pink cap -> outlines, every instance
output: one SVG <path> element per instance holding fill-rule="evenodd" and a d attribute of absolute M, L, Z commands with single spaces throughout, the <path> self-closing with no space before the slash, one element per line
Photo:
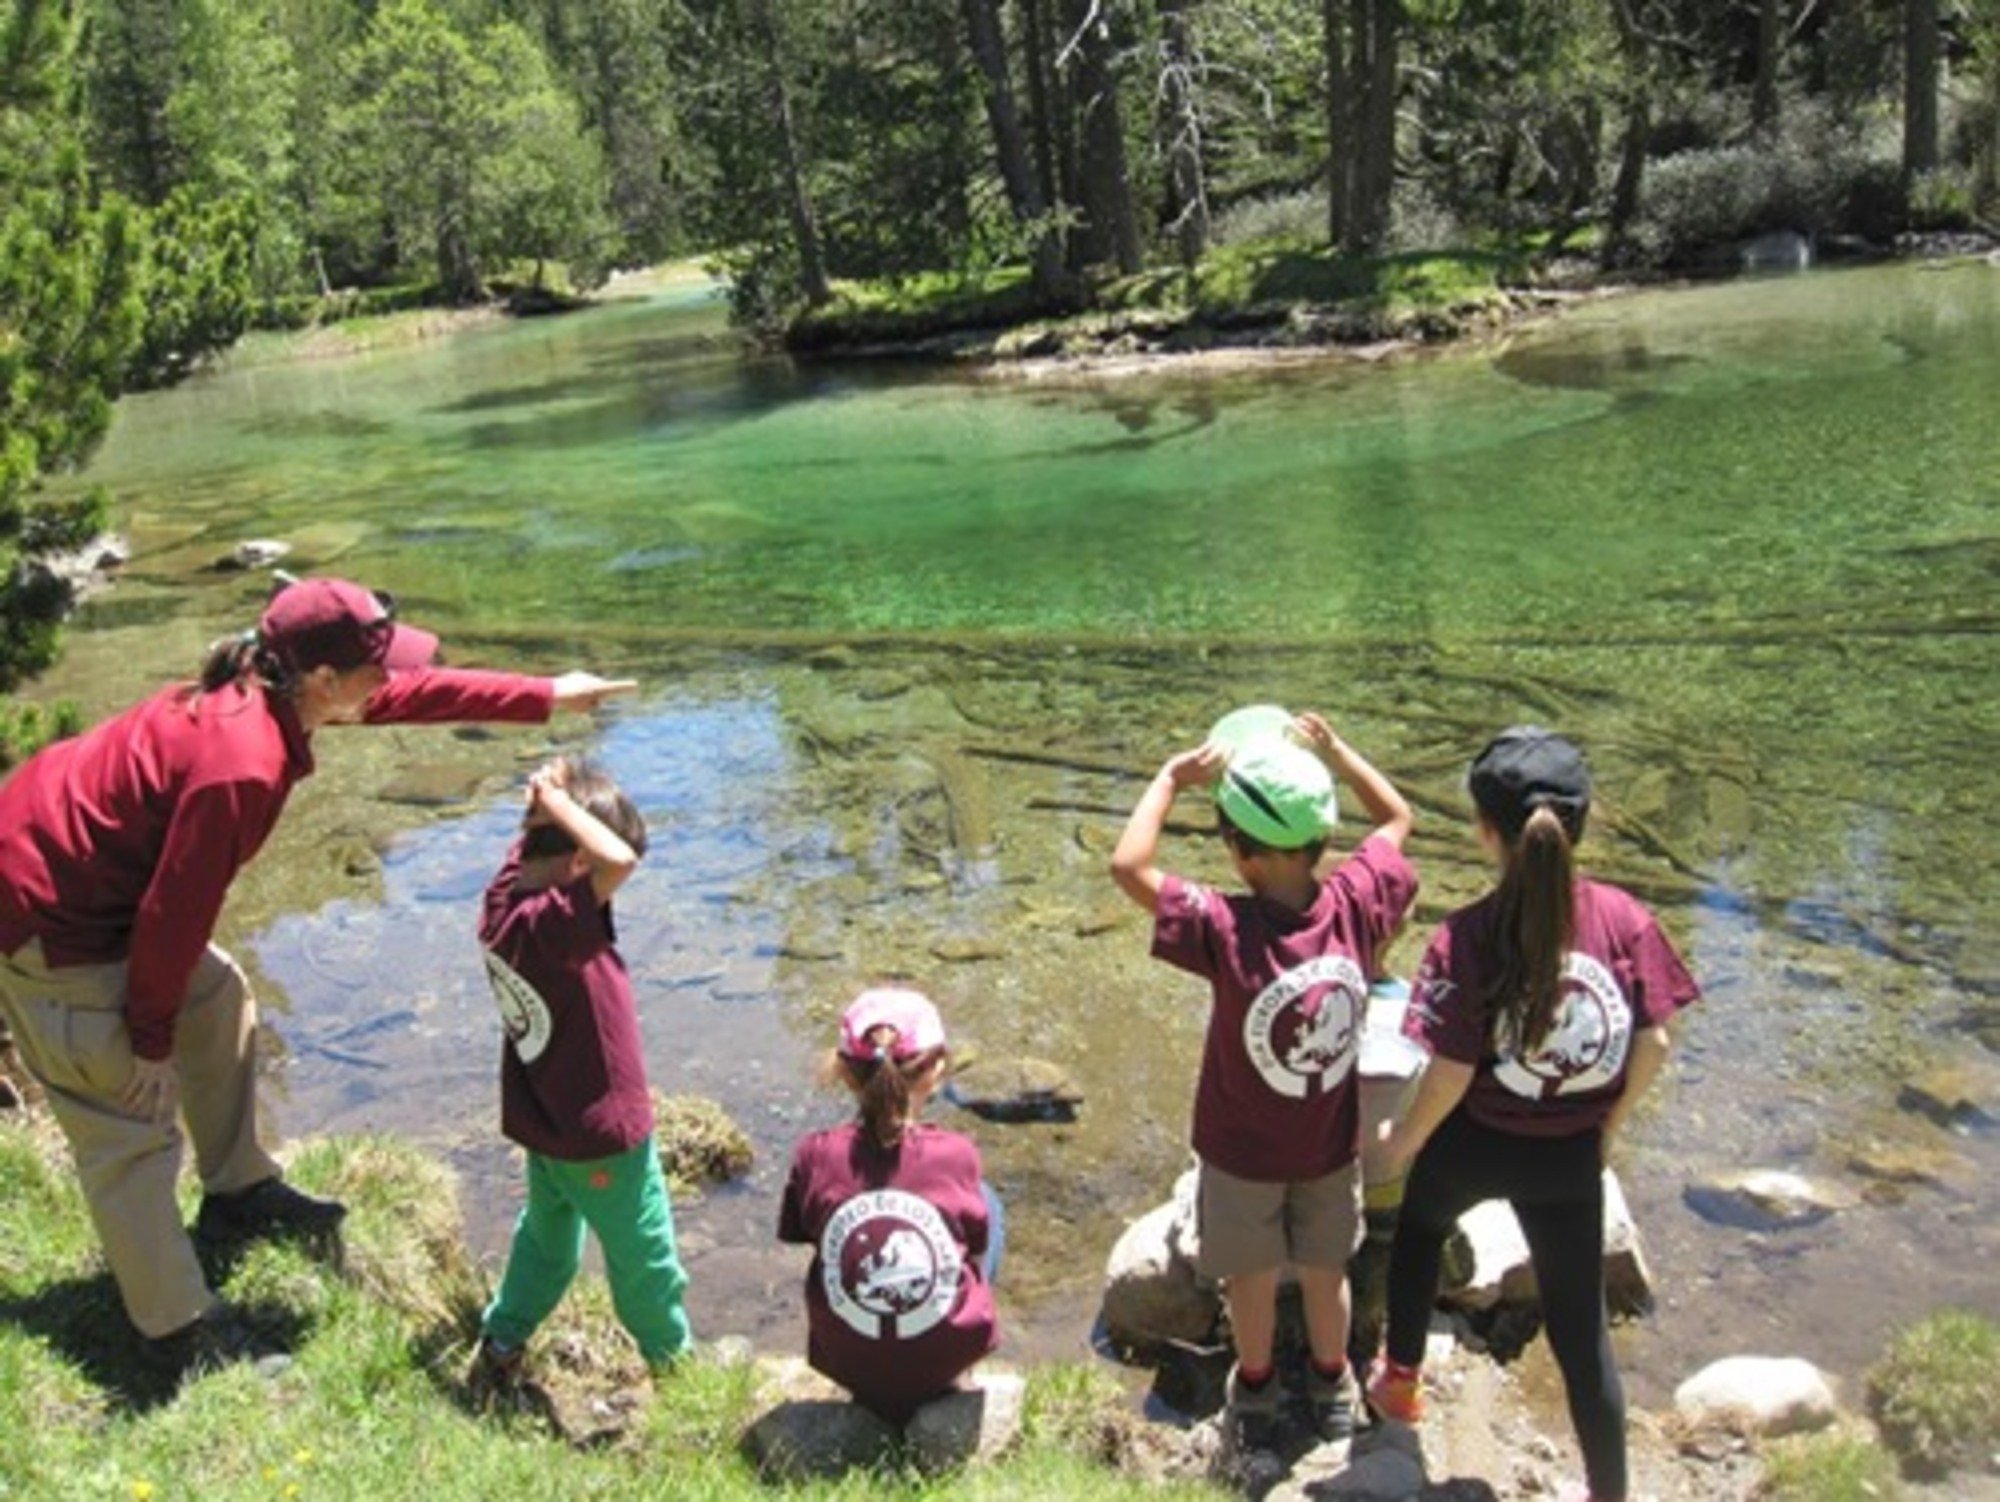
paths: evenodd
<path fill-rule="evenodd" d="M 896 1033 L 888 1052 L 893 1059 L 904 1060 L 944 1045 L 946 1039 L 941 1019 L 935 1005 L 918 991 L 900 988 L 870 988 L 856 997 L 842 1014 L 839 1052 L 845 1057 L 861 1060 L 876 1058 L 876 1045 L 869 1037 L 877 1028 L 888 1027 Z"/>
<path fill-rule="evenodd" d="M 304 672 L 326 664 L 344 672 L 371 663 L 395 672 L 428 665 L 436 655 L 438 642 L 434 635 L 394 621 L 393 603 L 388 597 L 341 579 L 315 578 L 295 581 L 281 589 L 268 604 L 258 626 L 259 642 L 293 670 Z"/>

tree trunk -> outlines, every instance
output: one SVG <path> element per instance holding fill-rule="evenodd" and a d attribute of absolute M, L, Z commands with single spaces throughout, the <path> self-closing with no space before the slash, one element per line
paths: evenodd
<path fill-rule="evenodd" d="M 1075 83 L 1074 98 L 1082 114 L 1080 188 L 1085 217 L 1082 236 L 1086 262 L 1114 261 L 1121 273 L 1134 274 L 1143 268 L 1143 251 L 1131 186 L 1118 89 L 1116 47 L 1107 13 L 1110 0 L 1069 0 L 1069 14 L 1072 21 L 1071 70 Z"/>
<path fill-rule="evenodd" d="M 1361 91 L 1355 107 L 1356 129 L 1347 228 L 1349 249 L 1364 254 L 1380 250 L 1390 228 L 1390 203 L 1394 180 L 1397 92 L 1402 9 L 1400 0 L 1354 0 L 1355 37 L 1349 73 Z"/>
<path fill-rule="evenodd" d="M 1769 134 L 1777 126 L 1779 113 L 1778 74 L 1783 33 L 1780 0 L 1759 0 L 1756 63 L 1752 105 L 1753 126 L 1761 134 Z"/>
<path fill-rule="evenodd" d="M 779 130 L 783 155 L 785 205 L 800 260 L 800 289 L 812 307 L 830 302 L 832 295 L 825 267 L 816 214 L 804 178 L 803 154 L 797 133 L 790 91 L 785 76 L 779 33 L 771 0 L 753 0 L 753 16 L 764 49 L 770 108 Z"/>
<path fill-rule="evenodd" d="M 1023 42 L 1031 113 L 1033 118 L 1035 160 L 1043 203 L 1053 206 L 1064 202 L 1064 179 L 1058 176 L 1056 163 L 1057 105 L 1049 76 L 1050 56 L 1045 6 L 1048 0 L 1023 0 Z"/>
<path fill-rule="evenodd" d="M 1346 239 L 1352 175 L 1352 151 L 1349 71 L 1347 60 L 1348 37 L 1343 10 L 1346 0 L 1322 0 L 1323 41 L 1327 83 L 1326 99 L 1328 143 L 1327 183 L 1329 204 L 1328 231 L 1330 246 L 1339 247 Z"/>
<path fill-rule="evenodd" d="M 1938 0 L 1904 0 L 1904 79 L 1905 83 L 1903 168 L 1906 182 L 1918 174 L 1936 169 L 1939 159 L 1939 105 L 1940 36 Z"/>
<path fill-rule="evenodd" d="M 1623 70 L 1624 120 L 1621 134 L 1620 159 L 1607 220 L 1602 259 L 1606 265 L 1615 263 L 1624 252 L 1640 204 L 1647 147 L 1651 132 L 1649 75 L 1645 41 L 1632 9 L 1634 0 L 1611 0 L 1610 9 L 1617 33 Z"/>
<path fill-rule="evenodd" d="M 961 0 L 970 48 L 985 81 L 985 97 L 998 163 L 1016 224 L 1031 239 L 1033 283 L 1038 299 L 1053 303 L 1060 294 L 1061 250 L 1037 179 L 1031 168 L 1007 62 L 997 0 Z"/>
<path fill-rule="evenodd" d="M 1162 124 L 1177 247 L 1183 264 L 1193 268 L 1206 251 L 1210 236 L 1210 218 L 1202 161 L 1202 131 L 1194 82 L 1195 58 L 1186 11 L 1187 0 L 1160 0 L 1159 9 L 1162 32 Z"/>

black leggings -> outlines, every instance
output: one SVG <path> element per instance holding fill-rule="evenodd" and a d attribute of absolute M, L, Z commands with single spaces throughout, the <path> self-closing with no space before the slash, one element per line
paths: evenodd
<path fill-rule="evenodd" d="M 1532 1256 L 1548 1340 L 1565 1382 L 1570 1415 L 1583 1455 L 1592 1496 L 1610 1502 L 1626 1497 L 1625 1398 L 1610 1344 L 1603 1284 L 1601 1134 L 1595 1130 L 1569 1137 L 1539 1138 L 1499 1132 L 1470 1121 L 1461 1108 L 1436 1131 L 1412 1167 L 1399 1217 L 1389 1276 L 1387 1350 L 1391 1358 L 1410 1367 L 1420 1364 L 1438 1284 L 1443 1243 L 1460 1214 L 1485 1199 L 1506 1198 L 1515 1212 Z"/>

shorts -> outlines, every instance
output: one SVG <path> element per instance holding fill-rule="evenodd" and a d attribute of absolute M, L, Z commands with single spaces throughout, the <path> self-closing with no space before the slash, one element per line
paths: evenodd
<path fill-rule="evenodd" d="M 1197 1186 L 1198 1270 L 1204 1277 L 1223 1278 L 1279 1268 L 1289 1264 L 1342 1269 L 1360 1245 L 1364 1229 L 1358 1161 L 1317 1179 L 1292 1183 L 1251 1181 L 1234 1176 L 1204 1161 L 1199 1165 Z"/>

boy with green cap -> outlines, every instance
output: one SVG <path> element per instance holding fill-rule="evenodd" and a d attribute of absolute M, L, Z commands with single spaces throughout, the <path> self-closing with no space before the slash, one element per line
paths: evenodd
<path fill-rule="evenodd" d="M 1394 933 L 1414 899 L 1417 878 L 1401 850 L 1414 820 L 1403 796 L 1318 716 L 1257 705 L 1224 717 L 1203 745 L 1170 757 L 1139 800 L 1112 857 L 1112 876 L 1124 892 L 1154 917 L 1153 956 L 1210 981 L 1212 1005 L 1194 1111 L 1193 1145 L 1199 1159 L 1199 1269 L 1222 1282 L 1238 1361 L 1227 1386 L 1234 1441 L 1244 1450 L 1273 1445 L 1281 1403 L 1275 1368 L 1276 1295 L 1285 1265 L 1296 1268 L 1311 1349 L 1306 1391 L 1320 1438 L 1337 1441 L 1352 1435 L 1354 1385 L 1345 1361 L 1349 1307 L 1345 1267 L 1361 1235 L 1357 1045 L 1376 952 Z M 1221 835 L 1247 892 L 1227 895 L 1161 871 L 1155 861 L 1160 832 L 1181 789 L 1213 783 Z M 1336 820 L 1335 779 L 1353 791 L 1374 827 L 1356 850 L 1322 878 L 1316 869 Z"/>

